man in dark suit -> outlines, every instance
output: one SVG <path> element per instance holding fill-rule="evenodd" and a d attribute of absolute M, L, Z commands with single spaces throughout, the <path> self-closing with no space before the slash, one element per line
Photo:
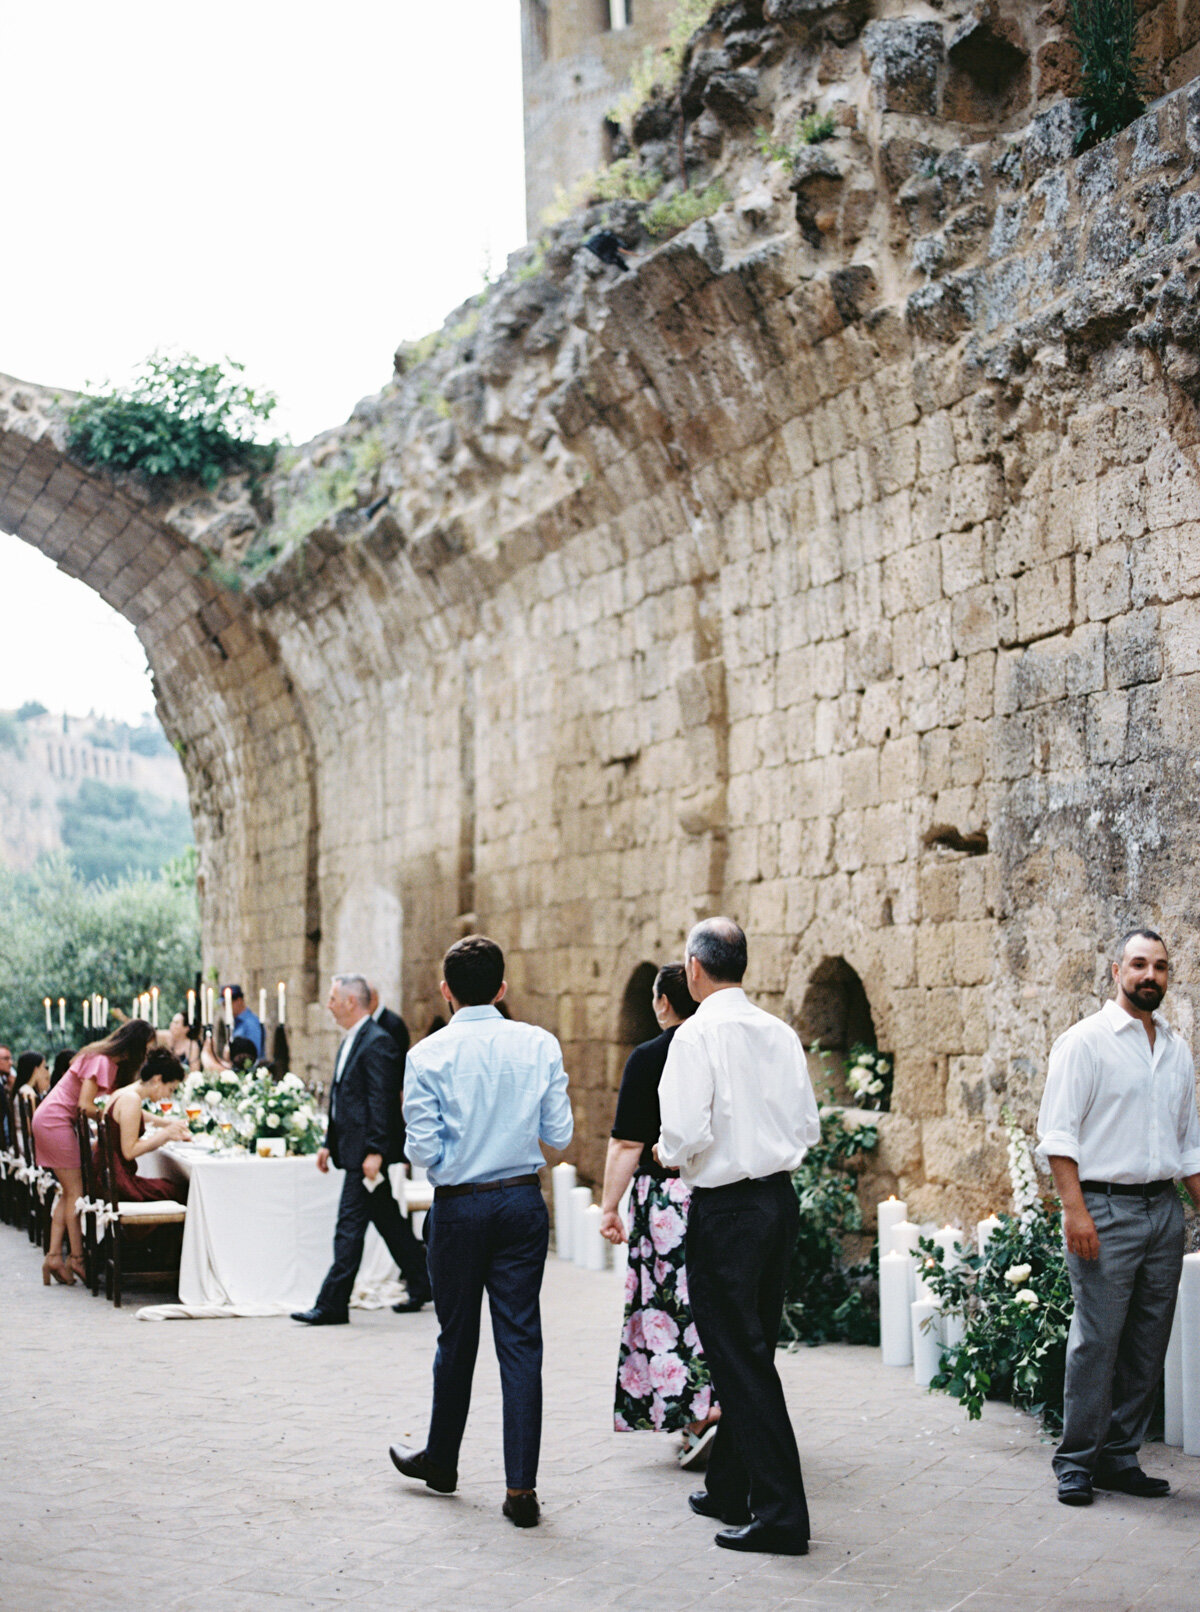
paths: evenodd
<path fill-rule="evenodd" d="M 396 1043 L 400 1054 L 402 1080 L 403 1074 L 404 1062 L 411 1044 L 411 1038 L 405 1022 L 401 1016 L 381 1003 L 377 987 L 368 981 L 370 992 L 370 1013 L 375 1022 L 390 1035 Z"/>
<path fill-rule="evenodd" d="M 334 975 L 327 1006 L 344 1034 L 335 1064 L 325 1145 L 317 1153 L 317 1168 L 326 1173 L 331 1162 L 345 1174 L 334 1241 L 334 1259 L 312 1309 L 293 1313 L 293 1319 L 312 1325 L 342 1324 L 348 1321 L 349 1300 L 362 1255 L 368 1222 L 375 1225 L 400 1269 L 409 1293 L 403 1308 L 416 1311 L 431 1298 L 424 1249 L 396 1204 L 388 1177 L 388 1166 L 403 1157 L 403 1123 L 400 1104 L 401 1078 L 398 1050 L 393 1038 L 369 1016 L 370 988 L 361 975 Z"/>

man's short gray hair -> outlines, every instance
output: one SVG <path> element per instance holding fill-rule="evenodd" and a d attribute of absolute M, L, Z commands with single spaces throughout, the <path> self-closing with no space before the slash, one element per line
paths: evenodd
<path fill-rule="evenodd" d="M 726 917 L 714 917 L 697 923 L 689 933 L 686 946 L 686 956 L 697 960 L 708 978 L 723 984 L 740 984 L 747 966 L 747 943 L 745 933 L 735 921 Z"/>
<path fill-rule="evenodd" d="M 366 979 L 361 974 L 333 974 L 333 983 L 341 989 L 343 993 L 349 996 L 365 1008 L 369 1007 L 370 997 L 370 987 Z"/>

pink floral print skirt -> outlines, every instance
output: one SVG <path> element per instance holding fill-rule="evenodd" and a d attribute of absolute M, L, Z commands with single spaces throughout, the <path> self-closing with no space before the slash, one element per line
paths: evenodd
<path fill-rule="evenodd" d="M 618 1431 L 648 1430 L 673 1432 L 706 1418 L 714 1404 L 710 1376 L 689 1307 L 685 1261 L 685 1236 L 691 1188 L 676 1178 L 659 1181 L 647 1174 L 635 1175 L 629 1206 L 629 1238 L 625 1312 L 619 1352 L 613 1427 Z"/>

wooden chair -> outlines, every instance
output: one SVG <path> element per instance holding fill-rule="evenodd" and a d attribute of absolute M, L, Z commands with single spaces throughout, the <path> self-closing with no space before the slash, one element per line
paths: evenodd
<path fill-rule="evenodd" d="M 101 1199 L 103 1189 L 94 1159 L 91 1121 L 77 1108 L 75 1118 L 75 1129 L 79 1150 L 83 1198 L 93 1202 Z M 97 1221 L 94 1215 L 88 1213 L 81 1221 L 86 1283 L 94 1296 L 98 1296 L 100 1275 L 100 1240 L 97 1234 Z"/>
<path fill-rule="evenodd" d="M 0 1179 L 0 1214 L 6 1223 L 16 1226 L 24 1224 L 22 1193 L 23 1183 L 19 1182 L 13 1172 L 17 1159 L 23 1155 L 16 1127 L 15 1108 L 5 1081 L 0 1081 L 0 1145 L 9 1156 L 9 1168 Z"/>
<path fill-rule="evenodd" d="M 179 1248 L 170 1267 L 163 1269 L 147 1269 L 135 1260 L 128 1262 L 126 1256 L 137 1253 L 138 1233 L 164 1227 L 178 1227 L 181 1233 L 186 1216 L 186 1206 L 170 1201 L 135 1202 L 118 1200 L 115 1189 L 116 1177 L 113 1158 L 112 1128 L 102 1119 L 99 1125 L 99 1153 L 104 1170 L 103 1196 L 110 1213 L 100 1254 L 104 1270 L 106 1295 L 117 1307 L 121 1307 L 123 1280 L 127 1274 L 147 1283 L 166 1282 L 177 1285 L 180 1265 Z"/>
<path fill-rule="evenodd" d="M 44 1254 L 49 1251 L 54 1194 L 48 1191 L 43 1194 L 32 1179 L 29 1185 L 28 1232 L 31 1242 L 40 1243 Z M 27 1167 L 33 1173 L 36 1169 L 36 1152 L 33 1131 L 34 1101 L 29 1094 L 23 1092 L 16 1095 L 16 1109 Z"/>

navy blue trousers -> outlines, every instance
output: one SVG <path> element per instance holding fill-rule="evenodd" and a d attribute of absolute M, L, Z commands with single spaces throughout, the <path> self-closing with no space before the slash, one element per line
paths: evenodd
<path fill-rule="evenodd" d="M 426 1219 L 425 1235 L 434 1302 L 440 1329 L 433 1371 L 433 1402 L 426 1451 L 432 1463 L 455 1471 L 468 1414 L 480 1333 L 482 1298 L 486 1290 L 502 1389 L 504 1455 L 507 1487 L 528 1490 L 536 1486 L 542 1416 L 540 1291 L 548 1247 L 549 1219 L 539 1187 L 529 1185 L 436 1200 Z"/>
<path fill-rule="evenodd" d="M 428 1292 L 425 1250 L 412 1229 L 411 1219 L 403 1216 L 391 1190 L 390 1182 L 385 1168 L 381 1184 L 373 1193 L 366 1190 L 361 1170 L 346 1170 L 334 1239 L 333 1260 L 314 1306 L 321 1312 L 340 1317 L 346 1316 L 354 1283 L 361 1262 L 368 1224 L 374 1224 L 399 1268 L 410 1297 L 425 1297 Z"/>

